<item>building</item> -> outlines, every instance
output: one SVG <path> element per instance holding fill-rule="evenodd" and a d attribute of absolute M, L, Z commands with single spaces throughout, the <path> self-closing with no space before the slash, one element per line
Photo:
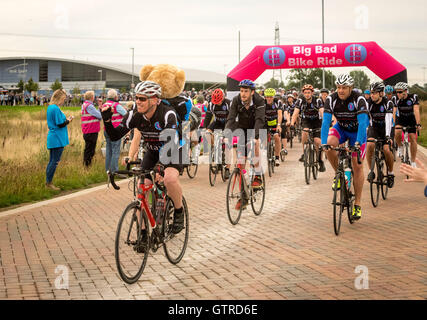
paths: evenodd
<path fill-rule="evenodd" d="M 45 94 L 49 92 L 51 86 L 57 79 L 61 82 L 64 89 L 71 93 L 74 88 L 78 88 L 83 92 L 87 90 L 95 90 L 97 94 L 106 88 L 113 88 L 130 90 L 132 81 L 132 65 L 120 64 L 101 63 L 44 57 L 13 57 L 9 58 L 0 58 L 0 86 L 8 90 L 16 90 L 18 82 L 22 79 L 25 83 L 31 78 L 40 85 L 40 94 Z M 185 71 L 186 77 L 186 90 L 193 88 L 200 89 L 204 89 L 221 86 L 225 87 L 226 79 L 226 75 L 208 71 L 181 68 Z M 139 83 L 139 71 L 143 65 L 134 65 L 133 82 Z"/>

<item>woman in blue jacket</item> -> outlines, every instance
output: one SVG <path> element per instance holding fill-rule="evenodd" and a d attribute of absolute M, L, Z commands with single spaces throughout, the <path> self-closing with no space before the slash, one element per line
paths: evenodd
<path fill-rule="evenodd" d="M 64 113 L 59 108 L 64 104 L 66 97 L 66 92 L 62 89 L 58 89 L 53 93 L 50 104 L 47 110 L 47 123 L 49 130 L 47 137 L 47 148 L 50 152 L 50 158 L 46 170 L 46 187 L 50 189 L 58 191 L 60 189 L 52 184 L 53 177 L 65 146 L 69 144 L 67 125 L 73 120 L 72 115 L 67 119 Z"/>

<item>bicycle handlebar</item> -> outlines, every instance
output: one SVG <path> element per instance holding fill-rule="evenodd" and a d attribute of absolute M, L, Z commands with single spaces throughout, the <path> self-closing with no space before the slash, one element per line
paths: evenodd
<path fill-rule="evenodd" d="M 348 147 L 333 147 L 329 145 L 322 145 L 324 146 L 320 146 L 320 150 L 326 150 L 330 149 L 339 152 L 356 152 L 357 154 L 357 162 L 360 166 L 361 162 L 361 152 L 360 147 L 354 147 L 356 146 Z"/>

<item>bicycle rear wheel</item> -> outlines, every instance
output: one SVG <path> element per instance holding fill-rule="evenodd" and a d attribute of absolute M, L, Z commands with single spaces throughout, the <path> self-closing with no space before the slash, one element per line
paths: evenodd
<path fill-rule="evenodd" d="M 184 197 L 182 197 L 182 203 L 184 218 L 184 229 L 177 234 L 173 233 L 174 205 L 173 201 L 169 197 L 166 203 L 165 212 L 162 225 L 162 230 L 164 247 L 164 251 L 166 256 L 170 263 L 175 264 L 179 263 L 183 257 L 188 243 L 189 235 L 189 217 L 188 208 Z"/>
<path fill-rule="evenodd" d="M 338 172 L 335 177 L 335 182 L 336 180 L 334 191 L 333 199 L 332 203 L 333 207 L 333 215 L 334 231 L 337 236 L 339 235 L 341 224 L 342 213 L 344 209 L 345 200 L 344 195 L 343 188 L 345 188 L 344 184 L 345 182 L 343 178 L 343 174 L 339 172 Z M 339 182 L 340 184 L 340 189 L 335 188 Z"/>
<path fill-rule="evenodd" d="M 230 176 L 227 188 L 226 199 L 227 211 L 227 215 L 229 220 L 232 225 L 236 225 L 240 219 L 243 208 L 242 202 L 239 208 L 238 206 L 238 202 L 243 200 L 243 187 L 242 183 L 245 183 L 243 175 L 240 174 L 240 170 L 237 168 L 233 170 Z"/>
<path fill-rule="evenodd" d="M 265 177 L 263 173 L 261 176 L 262 184 L 262 186 L 256 189 L 252 188 L 252 183 L 256 175 L 252 175 L 250 187 L 250 200 L 252 209 L 254 214 L 256 215 L 260 215 L 262 211 L 264 205 L 265 197 Z"/>
<path fill-rule="evenodd" d="M 306 184 L 310 184 L 310 176 L 311 172 L 310 161 L 310 151 L 309 144 L 306 144 L 304 148 L 304 164 L 305 178 Z"/>
<path fill-rule="evenodd" d="M 209 165 L 209 181 L 211 186 L 214 186 L 215 184 L 216 179 L 218 171 L 218 165 L 210 164 Z"/>
<path fill-rule="evenodd" d="M 318 156 L 315 148 L 314 145 L 311 145 L 311 153 L 310 151 L 311 156 L 311 160 L 310 162 L 312 166 L 312 171 L 314 181 L 315 180 L 317 180 L 318 174 L 318 163 L 317 158 Z"/>
<path fill-rule="evenodd" d="M 142 218 L 142 226 L 144 226 L 148 229 L 148 219 L 144 209 L 141 213 L 141 208 L 138 204 L 138 202 L 133 202 L 126 207 L 119 221 L 116 233 L 115 244 L 115 257 L 117 269 L 120 276 L 126 283 L 131 284 L 136 282 L 140 277 L 146 265 L 150 246 L 149 235 L 143 240 L 142 232 L 138 220 L 138 216 Z"/>

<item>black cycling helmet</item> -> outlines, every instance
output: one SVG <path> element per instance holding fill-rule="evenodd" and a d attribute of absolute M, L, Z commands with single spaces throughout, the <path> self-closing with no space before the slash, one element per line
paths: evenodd
<path fill-rule="evenodd" d="M 329 94 L 329 90 L 327 88 L 323 88 L 320 90 L 320 94 L 321 93 L 325 92 Z"/>
<path fill-rule="evenodd" d="M 383 92 L 385 88 L 385 86 L 383 82 L 375 82 L 371 84 L 370 89 L 371 92 Z"/>
<path fill-rule="evenodd" d="M 190 127 L 190 131 L 196 130 L 200 125 L 202 117 L 202 114 L 198 107 L 192 107 L 192 108 L 189 115 Z"/>

